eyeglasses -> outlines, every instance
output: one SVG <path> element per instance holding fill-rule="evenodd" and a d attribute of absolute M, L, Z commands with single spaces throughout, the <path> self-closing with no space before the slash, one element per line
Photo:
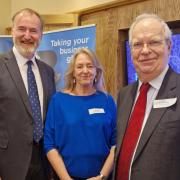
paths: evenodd
<path fill-rule="evenodd" d="M 145 44 L 149 47 L 148 48 L 152 49 L 155 48 L 156 48 L 162 45 L 165 40 L 152 40 L 146 43 L 142 42 L 135 42 L 130 46 L 135 50 L 142 50 Z"/>

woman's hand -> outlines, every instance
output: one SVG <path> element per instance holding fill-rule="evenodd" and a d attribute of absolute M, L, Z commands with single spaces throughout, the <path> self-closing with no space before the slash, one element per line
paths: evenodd
<path fill-rule="evenodd" d="M 99 174 L 98 176 L 89 178 L 86 180 L 102 180 L 101 176 Z"/>

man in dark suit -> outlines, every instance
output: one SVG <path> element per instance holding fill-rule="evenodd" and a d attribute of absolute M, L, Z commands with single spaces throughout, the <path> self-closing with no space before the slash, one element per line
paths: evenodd
<path fill-rule="evenodd" d="M 43 136 L 43 125 L 46 114 L 47 106 L 51 96 L 55 92 L 54 73 L 53 69 L 51 67 L 40 61 L 36 57 L 36 50 L 39 45 L 42 36 L 43 26 L 42 20 L 38 13 L 31 9 L 26 8 L 16 13 L 13 17 L 13 24 L 12 31 L 14 46 L 12 51 L 0 57 L 0 178 L 3 180 L 43 180 L 48 179 L 48 175 L 46 173 L 46 162 L 45 157 L 43 154 L 42 146 Z M 38 102 L 38 107 L 35 107 L 31 100 L 32 98 L 34 101 L 33 93 L 30 98 L 29 96 L 32 89 L 27 72 L 29 67 L 28 65 L 30 61 L 31 77 L 34 81 L 33 88 L 35 83 L 36 95 L 36 102 Z M 37 114 L 40 121 L 38 122 L 39 128 L 36 132 L 39 136 L 35 140 L 35 133 Z M 36 112 L 33 112 L 35 108 Z"/>
<path fill-rule="evenodd" d="M 113 175 L 113 180 L 180 180 L 180 96 L 180 76 L 171 69 L 168 64 L 168 61 L 171 48 L 171 31 L 165 22 L 157 16 L 153 14 L 142 14 L 136 18 L 129 31 L 129 40 L 131 48 L 132 59 L 138 76 L 138 81 L 122 89 L 119 94 L 117 103 L 118 109 L 117 118 L 118 116 L 117 127 L 117 146 L 115 156 L 115 165 Z M 139 92 L 141 84 L 149 86 L 146 93 Z M 141 107 L 142 99 L 144 99 L 145 105 Z M 141 123 L 138 122 L 142 119 Z M 142 95 L 140 99 L 140 94 Z"/>

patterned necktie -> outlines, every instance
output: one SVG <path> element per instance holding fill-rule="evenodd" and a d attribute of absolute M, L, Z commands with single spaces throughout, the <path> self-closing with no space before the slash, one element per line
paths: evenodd
<path fill-rule="evenodd" d="M 34 141 L 38 143 L 42 137 L 43 135 L 43 126 L 41 114 L 41 108 L 39 99 L 37 86 L 34 74 L 32 70 L 32 67 L 33 63 L 30 59 L 27 63 L 28 66 L 27 71 L 28 89 L 29 97 L 29 101 L 31 106 L 34 122 L 34 130 L 33 135 Z"/>
<path fill-rule="evenodd" d="M 129 171 L 132 159 L 133 154 L 139 137 L 141 130 L 142 125 L 144 118 L 146 106 L 147 98 L 147 92 L 150 86 L 148 83 L 141 85 L 140 92 L 139 96 L 135 104 L 134 109 L 131 116 L 126 132 L 124 136 L 123 141 L 120 152 L 118 163 L 117 173 L 116 180 L 128 180 L 129 178 Z"/>

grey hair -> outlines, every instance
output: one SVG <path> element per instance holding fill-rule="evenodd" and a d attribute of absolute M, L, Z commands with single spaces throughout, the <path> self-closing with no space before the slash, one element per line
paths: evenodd
<path fill-rule="evenodd" d="M 141 21 L 147 19 L 154 19 L 160 22 L 162 26 L 164 29 L 165 34 L 165 38 L 166 40 L 170 40 L 171 41 L 172 32 L 171 31 L 166 22 L 160 18 L 160 17 L 155 14 L 151 13 L 152 14 L 148 13 L 144 13 L 140 15 L 135 18 L 135 20 L 130 27 L 129 32 L 129 43 L 131 46 L 132 40 L 132 34 L 135 26 Z"/>
<path fill-rule="evenodd" d="M 13 15 L 12 20 L 13 25 L 14 27 L 15 20 L 18 15 L 22 13 L 28 13 L 28 14 L 37 16 L 40 22 L 41 29 L 43 32 L 44 23 L 42 18 L 39 13 L 32 9 L 28 8 L 23 8 L 25 9 L 22 9 L 17 12 Z"/>

